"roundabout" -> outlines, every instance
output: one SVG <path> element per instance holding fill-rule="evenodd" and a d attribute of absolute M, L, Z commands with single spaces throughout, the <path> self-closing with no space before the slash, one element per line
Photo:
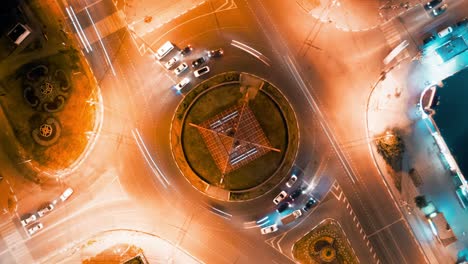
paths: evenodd
<path fill-rule="evenodd" d="M 266 193 L 279 183 L 291 169 L 298 147 L 298 127 L 295 115 L 287 100 L 276 87 L 266 81 L 247 73 L 227 72 L 213 77 L 200 84 L 189 92 L 179 105 L 172 121 L 171 140 L 173 155 L 181 172 L 190 183 L 198 190 L 216 199 L 227 201 L 254 199 Z"/>

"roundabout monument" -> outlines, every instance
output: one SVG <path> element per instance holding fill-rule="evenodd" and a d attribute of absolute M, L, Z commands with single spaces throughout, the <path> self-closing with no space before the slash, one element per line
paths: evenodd
<path fill-rule="evenodd" d="M 266 193 L 282 181 L 292 167 L 298 149 L 298 129 L 296 117 L 291 106 L 281 92 L 269 82 L 247 73 L 227 72 L 213 77 L 203 82 L 188 92 L 178 107 L 172 122 L 171 135 L 171 144 L 174 158 L 181 172 L 196 189 L 216 199 L 227 201 L 234 201 L 254 199 Z"/>

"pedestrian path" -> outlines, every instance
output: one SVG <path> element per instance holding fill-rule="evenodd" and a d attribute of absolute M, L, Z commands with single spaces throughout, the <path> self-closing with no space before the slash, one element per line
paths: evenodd
<path fill-rule="evenodd" d="M 10 221 L 0 226 L 0 234 L 2 238 L 6 244 L 11 255 L 13 256 L 17 263 L 34 263 L 33 258 L 25 244 L 23 238 L 16 228 L 16 227 L 12 221 Z"/>

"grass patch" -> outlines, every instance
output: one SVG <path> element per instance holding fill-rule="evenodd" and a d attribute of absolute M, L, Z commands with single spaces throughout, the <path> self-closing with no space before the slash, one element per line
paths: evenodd
<path fill-rule="evenodd" d="M 39 165 L 51 170 L 63 169 L 72 164 L 79 156 L 83 151 L 88 141 L 84 131 L 92 131 L 94 124 L 94 106 L 89 105 L 86 100 L 93 98 L 89 80 L 87 76 L 83 74 L 71 75 L 72 68 L 76 67 L 75 63 L 68 53 L 59 52 L 59 53 L 23 66 L 12 76 L 6 78 L 7 95 L 0 98 L 0 102 L 5 109 L 5 113 L 22 148 L 28 157 L 25 158 L 34 160 Z M 26 77 L 26 73 L 35 65 L 44 64 L 49 68 L 49 72 L 54 72 L 58 69 L 62 69 L 69 75 L 71 83 L 71 87 L 63 110 L 53 114 L 34 110 L 27 104 L 23 96 L 23 81 Z M 31 134 L 32 130 L 38 127 L 48 116 L 53 116 L 58 119 L 61 125 L 61 135 L 59 139 L 54 145 L 47 147 L 42 146 L 34 142 Z"/>
<path fill-rule="evenodd" d="M 202 95 L 197 101 L 189 110 L 183 130 L 182 137 L 183 148 L 188 162 L 194 171 L 206 181 L 213 185 L 218 185 L 222 176 L 220 171 L 213 160 L 204 142 L 197 129 L 187 124 L 192 122 L 197 124 L 233 106 L 240 104 L 243 97 L 239 84 L 230 84 L 212 90 Z M 239 190 L 251 188 L 260 184 L 270 177 L 277 169 L 281 162 L 287 143 L 287 133 L 285 127 L 285 122 L 278 107 L 268 96 L 263 93 L 258 93 L 255 99 L 249 101 L 249 105 L 257 118 L 262 128 L 273 147 L 281 149 L 281 152 L 271 152 L 226 175 L 225 174 L 223 187 L 230 190 Z"/>
<path fill-rule="evenodd" d="M 359 263 L 357 258 L 348 242 L 344 233 L 336 221 L 332 220 L 328 220 L 319 225 L 295 243 L 293 247 L 293 257 L 299 262 L 303 264 L 337 263 L 346 263 L 350 264 Z"/>

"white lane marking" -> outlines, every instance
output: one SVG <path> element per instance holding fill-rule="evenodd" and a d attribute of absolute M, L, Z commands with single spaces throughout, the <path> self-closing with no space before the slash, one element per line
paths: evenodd
<path fill-rule="evenodd" d="M 350 165 L 347 161 L 343 156 L 344 156 L 342 152 L 338 147 L 336 142 L 338 142 L 334 134 L 331 133 L 331 129 L 325 121 L 325 117 L 307 88 L 307 86 L 302 79 L 299 73 L 294 64 L 289 56 L 284 56 L 284 58 L 288 67 L 296 81 L 297 81 L 309 104 L 312 108 L 319 116 L 319 122 L 323 129 L 333 148 L 335 152 L 339 158 L 347 174 L 353 183 L 355 183 L 357 179 L 355 179 L 354 173 Z"/>
<path fill-rule="evenodd" d="M 96 34 L 97 34 L 98 38 L 102 48 L 103 48 L 104 53 L 107 61 L 111 69 L 114 76 L 116 76 L 116 73 L 111 60 L 103 43 L 102 40 L 101 36 L 88 10 L 88 8 L 85 8 L 87 14 L 90 20 L 91 21 Z"/>

